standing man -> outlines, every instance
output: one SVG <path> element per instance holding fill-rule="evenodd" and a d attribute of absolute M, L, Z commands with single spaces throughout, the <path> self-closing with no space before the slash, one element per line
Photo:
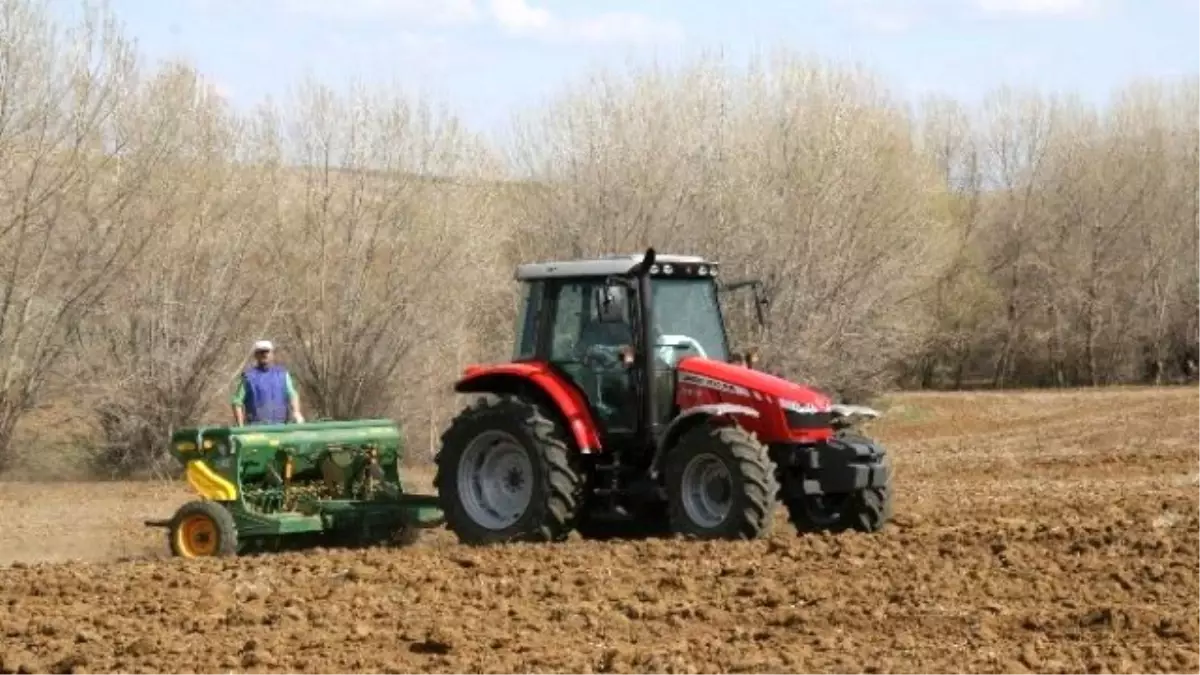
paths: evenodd
<path fill-rule="evenodd" d="M 283 424 L 290 418 L 297 423 L 305 422 L 300 411 L 299 400 L 290 375 L 285 368 L 273 362 L 273 344 L 267 340 L 259 340 L 253 345 L 255 363 L 244 370 L 231 401 L 236 425 L 255 424 Z"/>

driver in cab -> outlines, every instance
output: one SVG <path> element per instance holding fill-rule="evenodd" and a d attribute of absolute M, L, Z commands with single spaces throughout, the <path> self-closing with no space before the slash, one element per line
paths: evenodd
<path fill-rule="evenodd" d="M 582 358 L 603 370 L 621 366 L 622 352 L 633 348 L 634 338 L 627 302 L 628 297 L 622 288 L 600 287 L 595 291 L 591 310 L 587 315 L 588 319 L 582 328 L 577 347 Z M 685 350 L 696 343 L 688 337 L 675 335 L 663 336 L 657 324 L 651 324 L 651 333 L 654 354 L 661 365 L 671 369 L 679 358 L 681 349 Z"/>
<path fill-rule="evenodd" d="M 609 369 L 621 366 L 621 353 L 623 348 L 631 348 L 634 340 L 627 302 L 627 296 L 622 288 L 601 286 L 594 289 L 592 294 L 590 311 L 586 312 L 577 347 L 583 360 L 600 369 Z"/>

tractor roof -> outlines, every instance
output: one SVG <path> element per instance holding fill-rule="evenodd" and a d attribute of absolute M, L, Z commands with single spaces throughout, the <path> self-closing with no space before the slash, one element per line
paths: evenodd
<path fill-rule="evenodd" d="M 519 280 L 532 280 L 550 278 L 577 277 L 603 277 L 627 272 L 643 260 L 644 254 L 617 255 L 588 259 L 529 263 L 518 265 L 515 277 Z M 659 275 L 659 270 L 673 276 L 704 276 L 710 273 L 715 274 L 718 264 L 697 256 L 670 254 L 656 254 L 652 274 Z"/>

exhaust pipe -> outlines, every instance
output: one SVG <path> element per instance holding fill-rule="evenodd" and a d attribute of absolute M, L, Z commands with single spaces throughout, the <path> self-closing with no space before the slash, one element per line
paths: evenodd
<path fill-rule="evenodd" d="M 653 302 L 650 272 L 656 257 L 653 247 L 647 249 L 643 259 L 636 268 L 635 273 L 639 300 L 637 304 L 639 313 L 639 339 L 641 347 L 636 354 L 641 370 L 641 382 L 643 391 L 642 406 L 639 423 L 639 435 L 645 448 L 653 448 L 655 444 L 654 424 L 657 410 L 656 399 L 656 389 L 654 385 L 653 340 Z"/>

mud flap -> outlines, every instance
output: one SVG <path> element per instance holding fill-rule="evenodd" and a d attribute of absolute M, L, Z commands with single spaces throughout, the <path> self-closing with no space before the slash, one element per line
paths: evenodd
<path fill-rule="evenodd" d="M 890 483 L 892 468 L 890 458 L 882 447 L 868 439 L 839 437 L 825 443 L 805 450 L 801 462 L 804 477 L 799 487 L 803 495 L 818 495 L 847 493 L 872 488 L 882 488 Z"/>

